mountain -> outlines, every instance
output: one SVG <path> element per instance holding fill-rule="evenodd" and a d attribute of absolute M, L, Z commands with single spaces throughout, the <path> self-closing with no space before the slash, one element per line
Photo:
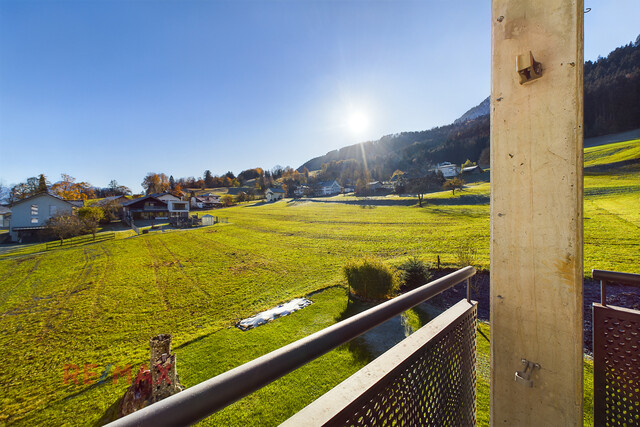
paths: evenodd
<path fill-rule="evenodd" d="M 398 169 L 405 171 L 447 161 L 454 163 L 462 163 L 469 159 L 483 165 L 488 165 L 490 125 L 489 121 L 490 101 L 488 96 L 484 101 L 469 110 L 451 124 L 423 131 L 405 132 L 384 136 L 378 140 L 366 142 L 345 147 L 307 161 L 298 170 L 321 170 L 321 179 L 353 180 L 358 177 L 347 170 L 354 168 L 367 171 L 363 178 L 378 180 L 386 180 Z M 598 58 L 596 62 L 586 61 L 584 68 L 584 138 L 623 132 L 640 128 L 640 35 L 635 42 L 616 49 L 605 58 Z"/>
<path fill-rule="evenodd" d="M 454 125 L 455 124 L 463 123 L 474 119 L 481 116 L 490 115 L 490 97 L 488 97 L 478 105 L 472 108 L 465 113 L 459 118 L 454 121 Z"/>

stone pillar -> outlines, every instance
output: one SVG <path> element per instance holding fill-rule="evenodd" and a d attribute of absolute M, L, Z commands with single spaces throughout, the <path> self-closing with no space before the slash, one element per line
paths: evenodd
<path fill-rule="evenodd" d="M 582 131 L 583 113 L 583 0 L 492 0 L 491 179 L 491 425 L 582 425 L 583 345 L 582 333 L 583 225 Z"/>
<path fill-rule="evenodd" d="M 162 334 L 154 337 L 149 341 L 150 349 L 150 368 L 153 387 L 152 390 L 151 403 L 156 402 L 176 393 L 181 391 L 177 378 L 176 355 L 171 353 L 171 344 L 172 336 L 169 334 Z"/>

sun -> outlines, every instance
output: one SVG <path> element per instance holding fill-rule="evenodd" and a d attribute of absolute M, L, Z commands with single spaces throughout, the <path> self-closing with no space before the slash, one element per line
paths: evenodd
<path fill-rule="evenodd" d="M 369 122 L 367 116 L 361 112 L 354 112 L 349 116 L 348 121 L 348 126 L 351 131 L 355 134 L 360 134 L 364 132 L 368 128 Z"/>

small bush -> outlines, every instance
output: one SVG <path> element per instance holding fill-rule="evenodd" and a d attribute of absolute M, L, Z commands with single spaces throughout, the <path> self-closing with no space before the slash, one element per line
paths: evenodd
<path fill-rule="evenodd" d="M 477 250 L 475 246 L 473 238 L 468 239 L 460 242 L 457 248 L 458 263 L 459 267 L 474 266 L 477 260 Z"/>
<path fill-rule="evenodd" d="M 427 265 L 417 258 L 413 257 L 402 264 L 399 268 L 401 272 L 401 277 L 402 281 L 408 288 L 413 289 L 428 283 L 432 276 Z"/>
<path fill-rule="evenodd" d="M 343 271 L 347 281 L 353 293 L 366 299 L 383 299 L 389 297 L 397 289 L 398 283 L 397 276 L 391 268 L 378 259 L 364 258 L 365 259 L 351 262 L 344 266 Z"/>

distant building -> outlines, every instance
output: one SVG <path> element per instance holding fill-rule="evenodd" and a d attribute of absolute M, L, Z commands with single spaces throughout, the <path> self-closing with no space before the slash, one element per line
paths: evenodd
<path fill-rule="evenodd" d="M 383 187 L 383 183 L 379 181 L 375 181 L 367 183 L 367 189 L 371 192 L 375 192 L 381 190 Z"/>
<path fill-rule="evenodd" d="M 163 200 L 151 195 L 140 198 L 134 199 L 122 204 L 125 218 L 128 220 L 142 220 L 165 219 L 180 217 L 188 217 L 189 213 L 189 202 L 181 200 L 175 196 L 167 197 Z"/>
<path fill-rule="evenodd" d="M 331 181 L 318 182 L 316 186 L 317 190 L 316 191 L 318 195 L 323 196 L 339 194 L 342 190 L 341 186 L 337 183 L 336 179 Z"/>
<path fill-rule="evenodd" d="M 204 226 L 214 225 L 215 223 L 215 216 L 209 215 L 211 214 L 207 214 L 201 217 L 203 227 Z"/>
<path fill-rule="evenodd" d="M 310 195 L 312 191 L 310 187 L 306 185 L 301 185 L 296 187 L 294 191 L 294 195 L 297 197 L 301 197 Z"/>
<path fill-rule="evenodd" d="M 469 166 L 471 167 L 467 167 L 463 168 L 461 173 L 464 175 L 480 174 L 484 172 L 484 170 L 479 166 Z"/>
<path fill-rule="evenodd" d="M 284 190 L 280 188 L 269 188 L 265 193 L 265 195 L 267 202 L 275 201 L 283 199 L 285 194 Z"/>
<path fill-rule="evenodd" d="M 35 240 L 40 230 L 44 229 L 48 220 L 52 217 L 61 214 L 72 214 L 75 205 L 71 202 L 47 193 L 39 193 L 39 194 L 14 202 L 11 208 L 11 220 L 9 228 L 9 232 L 12 240 L 17 241 Z"/>
<path fill-rule="evenodd" d="M 210 209 L 222 207 L 222 204 L 219 196 L 211 193 L 206 194 L 208 195 L 204 195 L 196 196 L 191 198 L 190 203 L 192 208 L 205 209 Z"/>
<path fill-rule="evenodd" d="M 451 178 L 457 176 L 460 172 L 460 168 L 456 165 L 449 162 L 445 162 L 437 165 L 432 171 L 437 172 L 437 171 L 441 171 L 444 177 L 447 178 Z"/>
<path fill-rule="evenodd" d="M 8 228 L 10 223 L 11 213 L 11 209 L 5 206 L 0 206 L 0 228 Z"/>

